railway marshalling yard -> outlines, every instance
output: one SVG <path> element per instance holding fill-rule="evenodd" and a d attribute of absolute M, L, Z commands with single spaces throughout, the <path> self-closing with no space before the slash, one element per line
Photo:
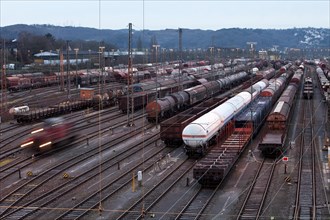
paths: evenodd
<path fill-rule="evenodd" d="M 193 176 L 193 168 L 198 159 L 188 158 L 183 147 L 167 147 L 160 139 L 160 126 L 147 122 L 145 109 L 136 110 L 133 115 L 123 113 L 115 106 L 101 110 L 82 110 L 63 115 L 65 121 L 74 123 L 77 137 L 74 141 L 60 146 L 53 150 L 38 154 L 29 149 L 20 149 L 19 145 L 33 129 L 37 128 L 41 123 L 19 124 L 13 120 L 1 123 L 1 148 L 0 219 L 257 219 L 289 219 L 293 218 L 304 219 L 330 219 L 330 210 L 328 204 L 330 175 L 328 165 L 328 151 L 323 147 L 329 144 L 325 138 L 330 136 L 328 114 L 328 104 L 324 102 L 319 86 L 315 83 L 313 99 L 304 99 L 302 85 L 298 89 L 290 118 L 289 127 L 285 141 L 286 151 L 277 159 L 265 158 L 258 149 L 258 145 L 268 128 L 264 125 L 258 134 L 254 136 L 228 174 L 215 188 L 204 188 Z M 9 94 L 7 99 L 14 101 L 20 95 L 42 106 L 41 94 L 49 100 L 53 97 L 64 97 L 60 92 L 49 93 L 50 88 L 42 88 L 36 93 L 28 91 Z M 310 72 L 314 82 L 318 80 L 315 73 L 315 67 L 311 65 L 304 69 Z M 78 89 L 72 89 L 72 96 L 78 96 Z"/>

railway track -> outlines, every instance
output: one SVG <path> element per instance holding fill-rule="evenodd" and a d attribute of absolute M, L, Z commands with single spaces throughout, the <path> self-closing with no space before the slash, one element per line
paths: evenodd
<path fill-rule="evenodd" d="M 136 130 L 134 131 L 123 135 L 110 143 L 106 143 L 102 145 L 102 151 L 100 151 L 98 147 L 90 149 L 83 153 L 72 157 L 66 160 L 59 162 L 54 166 L 50 168 L 43 171 L 36 176 L 25 182 L 25 183 L 18 187 L 10 193 L 6 195 L 0 200 L 1 206 L 1 213 L 2 219 L 10 215 L 15 212 L 20 210 L 25 210 L 23 205 L 28 203 L 28 201 L 36 197 L 40 194 L 44 194 L 45 184 L 50 183 L 50 181 L 53 186 L 55 181 L 63 173 L 71 167 L 75 166 L 91 157 L 98 155 L 98 154 L 109 149 L 130 137 L 133 135 L 137 135 L 140 133 Z M 27 214 L 23 211 L 24 212 L 19 214 L 14 218 Z M 13 206 L 15 208 L 12 210 Z"/>
<path fill-rule="evenodd" d="M 172 170 L 172 171 L 163 176 L 163 178 L 146 192 L 136 201 L 123 213 L 115 219 L 142 219 L 146 216 L 144 215 L 149 212 L 157 202 L 161 200 L 166 194 L 172 190 L 189 171 L 191 171 L 195 163 L 192 161 L 187 159 L 176 164 L 177 168 Z"/>
<path fill-rule="evenodd" d="M 69 215 L 71 220 L 78 213 L 83 213 L 91 209 L 90 205 L 94 203 L 99 204 L 100 194 L 107 195 L 107 185 L 111 188 L 112 192 L 116 187 L 113 186 L 122 186 L 123 179 L 130 181 L 132 169 L 133 170 L 138 168 L 134 167 L 129 170 L 125 170 L 124 174 L 117 170 L 117 162 L 122 164 L 130 158 L 139 153 L 142 149 L 140 145 L 145 144 L 150 153 L 146 156 L 147 160 L 154 160 L 155 156 L 165 149 L 163 148 L 159 148 L 157 149 L 153 148 L 154 144 L 154 141 L 158 139 L 158 134 L 154 134 L 147 139 L 144 144 L 141 141 L 135 145 L 125 149 L 121 152 L 118 152 L 103 160 L 101 164 L 96 164 L 73 178 L 63 182 L 42 195 L 40 195 L 24 204 L 22 208 L 18 209 L 7 217 L 36 219 L 45 217 L 46 216 L 53 218 L 57 218 L 66 219 L 63 216 Z M 75 206 L 79 206 L 78 210 L 74 209 L 70 213 L 70 209 L 61 210 L 65 212 L 59 218 L 60 211 L 55 208 L 53 209 L 56 211 L 48 210 L 50 206 L 56 207 L 61 206 L 70 207 L 71 197 L 78 197 L 78 198 L 80 202 Z M 101 172 L 105 183 L 101 189 L 98 189 L 99 185 L 94 182 L 98 178 Z M 85 197 L 81 198 L 79 196 L 82 190 L 88 188 L 89 188 L 90 195 L 85 195 Z M 116 172 L 118 177 L 109 179 L 109 177 L 112 172 Z M 94 185 L 94 189 L 90 187 Z M 142 166 L 140 164 L 136 166 Z M 99 169 L 101 165 L 101 170 Z"/>
<path fill-rule="evenodd" d="M 266 162 L 265 157 L 260 164 L 256 174 L 249 188 L 240 210 L 237 216 L 236 220 L 243 219 L 260 219 L 262 213 L 262 209 L 267 195 L 274 172 L 276 165 L 276 161 Z"/>
<path fill-rule="evenodd" d="M 190 220 L 194 219 L 195 220 L 199 219 L 206 208 L 210 203 L 218 190 L 220 183 L 219 186 L 214 189 L 201 188 L 201 187 L 194 193 L 192 197 L 188 202 L 177 215 L 174 220 L 176 220 L 183 219 Z"/>
<path fill-rule="evenodd" d="M 25 126 L 25 127 L 12 134 L 8 136 L 3 138 L 0 143 L 1 144 L 0 151 L 1 151 L 0 160 L 5 160 L 14 155 L 19 154 L 23 149 L 19 145 L 18 141 L 24 137 L 30 134 L 31 130 L 32 130 L 30 126 Z M 97 119 L 100 117 L 105 120 L 112 120 L 118 118 L 118 116 L 123 116 L 115 109 L 109 109 L 111 110 L 106 110 L 99 114 L 94 114 L 88 115 L 83 118 L 79 119 L 75 122 L 76 127 L 73 130 L 73 132 L 79 132 L 80 130 L 89 128 L 98 124 Z M 19 162 L 14 163 L 16 164 L 7 163 L 1 166 L 1 173 L 12 167 L 18 166 Z M 79 117 L 81 117 L 81 113 L 77 113 L 63 117 L 68 120 Z M 10 158 L 10 161 L 14 161 L 14 159 Z M 86 124 L 86 120 L 87 121 L 91 122 Z M 113 115 L 112 113 L 116 113 L 117 111 L 118 113 Z M 19 158 L 15 158 L 16 161 Z M 95 119 L 93 123 L 94 117 Z M 88 136 L 92 136 L 91 134 Z M 113 127 L 119 127 L 118 126 Z"/>
<path fill-rule="evenodd" d="M 316 154 L 314 137 L 313 106 L 313 100 L 306 99 L 308 100 L 304 100 L 303 117 L 303 131 L 300 136 L 301 140 L 301 145 L 299 159 L 298 169 L 297 188 L 294 208 L 293 219 L 315 219 L 321 217 L 317 211 L 316 184 L 316 179 L 315 175 L 316 171 Z"/>
<path fill-rule="evenodd" d="M 16 175 L 16 173 L 28 166 L 33 164 L 35 160 L 31 160 L 31 156 L 26 157 L 22 157 L 9 160 L 12 162 L 7 163 L 1 167 L 0 180 L 2 181 L 12 175 Z M 109 132 L 109 128 L 105 126 L 95 129 L 98 131 L 92 130 L 88 131 L 84 131 L 84 136 L 70 144 L 63 147 L 59 147 L 49 152 L 46 152 L 46 154 L 33 156 L 35 159 L 39 159 L 44 156 L 49 155 L 64 148 L 67 148 L 71 146 L 74 146 L 79 143 L 86 143 L 86 139 L 92 140 L 94 138 L 99 138 L 99 129 L 102 134 Z M 93 114 L 77 121 L 77 125 L 82 124 L 72 130 L 78 132 L 84 129 L 89 129 L 93 127 L 98 127 L 100 123 L 96 120 L 90 123 L 85 123 L 86 119 L 90 120 L 90 122 L 94 117 L 95 119 L 101 116 L 99 114 Z M 111 113 L 117 112 L 119 110 L 107 110 L 101 114 L 106 116 L 104 119 L 105 120 L 112 120 L 118 117 L 119 114 L 111 115 L 107 116 L 110 112 Z M 8 156 L 13 154 L 13 152 L 17 153 L 22 150 L 22 149 L 17 146 L 15 149 L 10 150 L 7 152 L 2 154 L 1 157 L 2 159 Z M 124 126 L 126 122 L 118 123 L 111 128 L 113 129 Z M 136 119 L 143 118 L 144 115 L 137 114 Z"/>

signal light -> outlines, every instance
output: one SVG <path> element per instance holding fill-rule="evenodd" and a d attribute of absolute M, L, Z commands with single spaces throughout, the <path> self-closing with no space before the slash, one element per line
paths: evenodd
<path fill-rule="evenodd" d="M 32 144 L 35 142 L 31 141 L 29 142 L 28 142 L 24 144 L 21 145 L 22 148 Z"/>
<path fill-rule="evenodd" d="M 31 134 L 37 133 L 44 130 L 43 128 L 36 130 L 31 132 Z"/>
<path fill-rule="evenodd" d="M 41 148 L 51 144 L 53 142 L 50 141 L 48 142 L 43 144 L 38 147 Z"/>

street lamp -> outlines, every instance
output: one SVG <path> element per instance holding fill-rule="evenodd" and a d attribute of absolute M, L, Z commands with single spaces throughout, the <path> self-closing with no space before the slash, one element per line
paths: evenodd
<path fill-rule="evenodd" d="M 71 48 L 69 48 L 69 42 L 71 41 L 67 40 L 66 43 L 66 61 L 67 59 L 66 63 L 67 69 L 66 68 L 67 72 L 67 97 L 69 100 L 70 96 L 70 91 L 71 87 L 70 89 L 71 86 L 69 69 L 70 65 L 69 54 L 69 50 L 71 50 Z"/>
<path fill-rule="evenodd" d="M 149 61 L 148 57 L 149 53 L 148 55 L 148 49 L 145 49 L 146 53 L 145 52 L 146 58 L 145 64 L 146 62 L 146 65 Z"/>
<path fill-rule="evenodd" d="M 213 75 L 213 80 L 215 80 L 215 74 L 213 70 L 214 62 L 214 58 L 213 53 L 214 47 L 209 47 L 210 51 L 210 57 L 211 55 L 210 60 L 212 61 L 211 64 L 211 72 Z"/>
<path fill-rule="evenodd" d="M 161 64 L 162 70 L 161 75 L 163 76 L 164 65 L 165 59 L 165 54 L 166 48 L 162 48 L 162 57 L 161 61 L 162 59 Z"/>
<path fill-rule="evenodd" d="M 221 62 L 221 58 L 220 55 L 221 49 L 218 48 L 217 51 L 218 51 L 218 55 L 219 63 Z"/>
<path fill-rule="evenodd" d="M 105 48 L 104 46 L 100 46 L 99 49 L 99 65 L 101 72 L 101 80 L 100 78 L 101 84 L 101 94 L 103 94 L 104 86 L 104 81 L 103 70 L 103 66 L 101 64 L 101 54 L 102 56 L 102 61 L 103 59 L 103 52 Z"/>
<path fill-rule="evenodd" d="M 156 103 L 158 100 L 158 81 L 157 83 L 158 75 L 158 66 L 157 66 L 156 67 Z M 158 48 L 161 46 L 159 45 L 152 45 L 153 48 L 155 48 L 155 57 L 156 65 L 157 65 L 157 58 Z M 156 112 L 156 129 L 158 129 L 158 112 Z"/>
<path fill-rule="evenodd" d="M 63 88 L 61 88 L 61 79 L 60 78 L 61 74 L 61 70 L 60 67 L 61 69 L 60 62 L 60 49 L 56 49 L 56 51 L 58 55 L 58 62 L 59 70 L 58 68 L 59 74 L 57 75 L 59 84 L 59 90 L 63 90 Z"/>
<path fill-rule="evenodd" d="M 173 61 L 173 49 L 169 49 L 170 53 L 170 63 L 174 62 Z"/>
<path fill-rule="evenodd" d="M 87 76 L 89 73 L 89 71 L 91 67 L 91 49 L 88 50 L 89 54 L 89 58 L 87 68 Z"/>
<path fill-rule="evenodd" d="M 78 84 L 78 72 L 77 74 L 78 66 L 78 61 L 77 57 L 79 49 L 80 48 L 74 48 L 76 61 L 76 72 L 75 76 L 76 80 L 75 79 L 76 83 L 76 86 L 79 87 Z"/>
<path fill-rule="evenodd" d="M 115 60 L 114 53 L 114 49 L 112 49 L 112 57 L 111 61 L 112 67 L 112 72 L 114 73 Z"/>
<path fill-rule="evenodd" d="M 50 50 L 50 56 L 49 69 L 51 75 L 52 72 L 52 50 Z"/>

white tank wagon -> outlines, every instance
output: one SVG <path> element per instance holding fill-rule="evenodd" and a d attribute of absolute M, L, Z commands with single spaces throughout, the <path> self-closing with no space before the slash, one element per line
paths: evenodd
<path fill-rule="evenodd" d="M 250 88 L 249 88 L 230 99 L 216 108 L 197 119 L 185 127 L 182 133 L 182 137 L 187 149 L 188 147 L 190 152 L 192 150 L 189 148 L 195 148 L 196 153 L 204 154 L 206 149 L 208 148 L 210 142 L 218 135 L 220 130 L 238 113 L 244 109 L 260 92 L 262 90 L 268 86 L 268 80 L 263 80 L 256 83 Z"/>
<path fill-rule="evenodd" d="M 16 114 L 20 113 L 27 112 L 29 111 L 29 107 L 27 106 L 20 106 L 18 107 L 14 107 L 9 109 L 9 113 L 12 114 Z"/>

